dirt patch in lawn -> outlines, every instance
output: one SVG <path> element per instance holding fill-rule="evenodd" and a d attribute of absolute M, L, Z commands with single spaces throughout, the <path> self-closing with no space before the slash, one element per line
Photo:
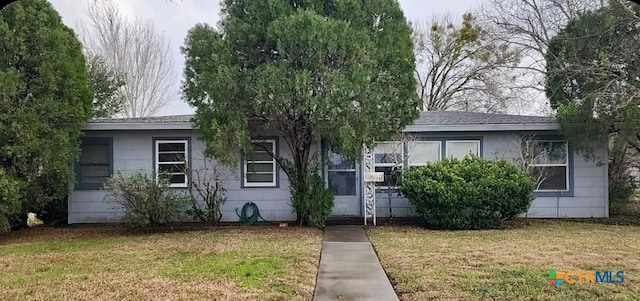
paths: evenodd
<path fill-rule="evenodd" d="M 640 227 L 597 224 L 582 222 L 541 220 L 518 224 L 516 228 L 485 231 L 435 231 L 413 226 L 389 226 L 370 228 L 368 234 L 381 261 L 402 300 L 640 300 Z M 581 270 L 623 270 L 625 274 L 624 284 L 563 284 L 557 289 L 546 280 L 552 267 L 558 271 Z"/>
<path fill-rule="evenodd" d="M 310 300 L 313 294 L 322 240 L 322 231 L 315 229 L 292 227 L 285 228 L 267 227 L 239 227 L 231 227 L 179 229 L 160 233 L 134 233 L 130 229 L 109 227 L 89 228 L 38 228 L 21 230 L 0 238 L 0 296 L 0 300 L 119 300 Z"/>

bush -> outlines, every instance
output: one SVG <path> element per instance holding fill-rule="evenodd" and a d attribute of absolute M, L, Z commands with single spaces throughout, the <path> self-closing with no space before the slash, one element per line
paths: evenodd
<path fill-rule="evenodd" d="M 168 222 L 177 221 L 181 214 L 185 212 L 188 205 L 188 197 L 175 191 L 169 187 L 169 182 L 166 178 L 160 177 L 157 181 L 152 177 L 142 170 L 128 175 L 118 173 L 108 179 L 105 185 L 106 194 L 105 199 L 107 202 L 117 206 L 125 210 L 125 220 L 130 223 L 135 225 L 154 226 L 166 224 Z"/>
<path fill-rule="evenodd" d="M 608 172 L 608 183 L 610 206 L 615 211 L 623 210 L 635 199 L 634 197 L 638 188 L 638 179 L 633 174 L 636 165 L 634 160 L 638 155 L 637 150 L 620 137 L 616 136 L 610 140 Z"/>
<path fill-rule="evenodd" d="M 20 211 L 20 182 L 15 179 L 6 173 L 4 169 L 0 167 L 0 233 L 10 231 L 10 222 Z"/>
<path fill-rule="evenodd" d="M 325 223 L 333 208 L 334 204 L 334 196 L 333 191 L 327 188 L 321 176 L 314 172 L 313 172 L 308 175 L 307 181 L 308 185 L 305 191 L 302 192 L 292 189 L 292 196 L 291 198 L 292 206 L 301 224 L 305 224 L 314 227 L 324 227 Z"/>
<path fill-rule="evenodd" d="M 442 229 L 475 229 L 496 228 L 502 226 L 503 222 L 526 212 L 534 198 L 532 180 L 528 174 L 520 170 L 514 165 L 504 160 L 496 161 L 490 161 L 477 157 L 469 156 L 463 160 L 446 159 L 407 171 L 400 184 L 400 192 L 408 198 L 412 206 L 425 220 L 431 226 Z"/>
<path fill-rule="evenodd" d="M 308 224 L 313 227 L 324 227 L 327 219 L 331 213 L 334 205 L 334 194 L 331 189 L 327 188 L 321 176 L 314 174 L 311 178 L 308 199 L 308 205 L 309 209 L 308 214 Z"/>
<path fill-rule="evenodd" d="M 192 180 L 192 186 L 189 192 L 192 207 L 187 210 L 187 214 L 205 223 L 215 225 L 219 223 L 222 217 L 221 207 L 226 201 L 226 190 L 223 184 L 223 180 L 218 165 L 212 160 L 208 158 L 204 160 L 204 168 L 200 170 L 194 170 L 195 177 Z"/>

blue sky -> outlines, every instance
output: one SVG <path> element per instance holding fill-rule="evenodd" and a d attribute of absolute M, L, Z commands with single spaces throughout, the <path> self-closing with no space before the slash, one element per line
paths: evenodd
<path fill-rule="evenodd" d="M 181 80 L 184 59 L 179 51 L 188 30 L 197 23 L 203 23 L 216 24 L 219 20 L 219 14 L 220 10 L 219 1 L 213 0 L 176 0 L 172 2 L 159 0 L 115 0 L 123 12 L 133 17 L 138 17 L 151 20 L 159 31 L 163 31 L 170 40 L 176 67 L 176 75 L 175 97 L 169 105 L 160 111 L 159 115 L 187 114 L 194 112 L 188 105 L 181 101 L 178 92 L 179 80 Z M 427 1 L 423 0 L 399 0 L 400 4 L 408 20 L 428 19 L 434 15 L 449 13 L 456 15 L 460 15 L 469 10 L 478 7 L 480 1 L 476 0 Z M 88 2 L 97 0 L 49 0 L 61 15 L 65 24 L 73 28 L 85 18 L 85 9 Z"/>

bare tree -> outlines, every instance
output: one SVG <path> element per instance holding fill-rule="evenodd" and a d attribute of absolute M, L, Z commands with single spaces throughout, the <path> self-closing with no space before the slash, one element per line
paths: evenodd
<path fill-rule="evenodd" d="M 512 75 L 519 80 L 514 82 L 514 88 L 533 90 L 533 96 L 544 92 L 544 80 L 546 72 L 545 56 L 551 39 L 571 20 L 586 12 L 602 7 L 608 1 L 600 0 L 487 0 L 480 10 L 479 15 L 481 22 L 497 40 L 507 43 L 520 50 L 521 63 L 511 68 Z"/>
<path fill-rule="evenodd" d="M 221 208 L 227 200 L 226 195 L 226 189 L 224 186 L 223 167 L 213 159 L 202 154 L 203 164 L 200 169 L 193 169 L 192 172 L 184 172 L 190 177 L 189 181 L 191 184 L 189 191 L 189 198 L 191 202 L 191 207 L 188 212 L 203 222 L 211 224 L 218 224 L 222 218 L 222 213 Z"/>
<path fill-rule="evenodd" d="M 415 74 L 419 85 L 418 94 L 423 101 L 423 110 L 447 110 L 452 109 L 468 111 L 502 112 L 516 99 L 508 90 L 508 85 L 512 80 L 504 75 L 503 69 L 517 65 L 519 60 L 518 52 L 507 43 L 499 40 L 493 39 L 485 29 L 480 26 L 473 15 L 466 13 L 461 20 L 448 14 L 435 16 L 430 20 L 417 21 L 414 25 L 414 47 L 417 63 Z"/>
<path fill-rule="evenodd" d="M 502 142 L 500 147 L 497 148 L 494 154 L 496 159 L 504 159 L 510 161 L 520 169 L 528 174 L 532 177 L 532 182 L 534 186 L 534 190 L 538 190 L 543 182 L 551 176 L 551 169 L 543 165 L 541 167 L 538 163 L 544 163 L 546 159 L 550 156 L 549 152 L 545 148 L 541 148 L 539 143 L 535 136 L 531 135 L 513 135 Z"/>
<path fill-rule="evenodd" d="M 169 42 L 164 36 L 155 29 L 152 23 L 138 18 L 132 19 L 121 13 L 112 0 L 90 2 L 88 8 L 88 22 L 79 26 L 82 39 L 86 53 L 103 58 L 116 71 L 124 76 L 125 85 L 119 91 L 124 101 L 122 114 L 126 117 L 141 117 L 154 115 L 164 106 L 170 102 L 172 88 L 176 80 Z"/>

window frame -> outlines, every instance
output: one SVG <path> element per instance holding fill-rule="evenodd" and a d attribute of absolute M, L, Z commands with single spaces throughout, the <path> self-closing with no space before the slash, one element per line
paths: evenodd
<path fill-rule="evenodd" d="M 113 137 L 84 137 L 80 139 L 80 155 L 81 157 L 82 146 L 87 145 L 100 145 L 104 144 L 108 145 L 108 157 L 109 173 L 108 177 L 112 176 L 114 172 L 113 149 Z M 100 184 L 94 183 L 82 183 L 82 165 L 80 161 L 80 156 L 78 159 L 74 164 L 75 177 L 74 186 L 73 185 L 74 190 L 98 190 L 103 189 L 104 183 Z"/>
<path fill-rule="evenodd" d="M 190 138 L 170 138 L 158 137 L 153 139 L 154 152 L 153 157 L 154 173 L 154 177 L 157 183 L 160 174 L 159 169 L 159 165 L 176 164 L 180 164 L 183 162 L 164 162 L 160 163 L 159 160 L 160 155 L 159 146 L 160 144 L 177 143 L 183 143 L 185 147 L 185 159 L 184 164 L 186 169 L 184 173 L 185 179 L 185 183 L 170 183 L 169 188 L 188 188 L 190 184 L 190 177 L 189 173 L 191 168 L 190 167 L 190 149 L 191 151 L 190 142 Z"/>
<path fill-rule="evenodd" d="M 567 141 L 562 139 L 535 139 L 532 143 L 549 142 L 560 142 L 564 143 L 565 149 L 565 164 L 551 163 L 531 163 L 530 166 L 533 167 L 565 167 L 565 189 L 558 190 L 556 189 L 535 189 L 534 192 L 538 194 L 539 193 L 545 194 L 546 193 L 567 193 L 571 192 L 571 188 L 570 165 L 571 160 L 570 153 L 570 149 Z M 536 183 L 536 187 L 539 186 L 540 183 Z"/>
<path fill-rule="evenodd" d="M 407 163 L 407 167 L 409 168 L 414 167 L 420 167 L 425 165 L 430 162 L 415 163 L 411 163 L 412 149 L 410 149 L 410 144 L 413 143 L 418 144 L 422 144 L 437 143 L 438 147 L 438 158 L 436 161 L 442 160 L 443 156 L 443 141 L 439 140 L 418 140 L 414 141 L 408 141 L 407 144 L 406 156 L 405 159 Z"/>
<path fill-rule="evenodd" d="M 481 146 L 482 142 L 481 139 L 445 139 L 444 148 L 444 158 L 450 159 L 452 158 L 449 154 L 449 150 L 448 152 L 449 147 L 449 143 L 458 143 L 462 142 L 464 143 L 468 143 L 472 142 L 477 144 L 477 152 L 476 156 L 478 157 L 482 157 Z M 457 159 L 461 160 L 464 158 L 459 158 Z"/>
<path fill-rule="evenodd" d="M 266 138 L 252 139 L 251 142 L 252 144 L 259 143 L 271 143 L 272 147 L 271 151 L 273 154 L 271 161 L 251 161 L 247 160 L 247 155 L 246 151 L 243 152 L 242 157 L 242 188 L 279 188 L 279 170 L 278 165 L 276 160 L 273 156 L 277 157 L 279 145 L 278 144 L 278 139 L 274 137 L 264 137 Z M 247 176 L 248 170 L 247 166 L 249 162 L 256 164 L 261 164 L 272 163 L 272 172 L 253 172 L 251 173 L 268 174 L 273 174 L 272 182 L 247 182 Z M 264 151 L 267 153 L 269 151 Z"/>
<path fill-rule="evenodd" d="M 372 151 L 374 162 L 374 172 L 377 167 L 399 167 L 400 178 L 404 174 L 406 162 L 405 149 L 405 143 L 402 141 L 380 141 L 375 144 Z M 398 144 L 400 147 L 400 153 L 401 163 L 376 163 L 376 147 L 381 144 Z M 375 187 L 383 191 L 394 190 L 398 190 L 399 186 L 382 186 L 381 187 L 382 183 L 375 183 Z"/>

